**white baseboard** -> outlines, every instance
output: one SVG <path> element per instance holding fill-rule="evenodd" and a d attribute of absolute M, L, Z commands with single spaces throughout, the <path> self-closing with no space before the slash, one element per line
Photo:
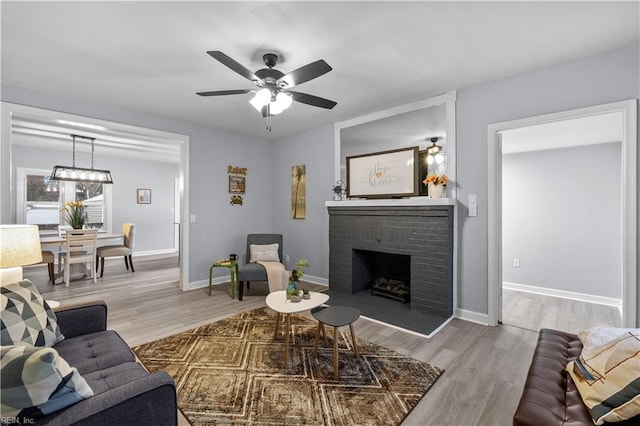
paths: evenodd
<path fill-rule="evenodd" d="M 585 302 L 604 305 L 613 306 L 621 310 L 622 308 L 622 300 L 620 299 L 567 291 L 527 285 L 509 282 L 503 282 L 503 288 L 505 289 L 543 295 L 568 299 Z"/>
<path fill-rule="evenodd" d="M 489 325 L 488 316 L 489 315 L 476 312 L 459 308 L 456 308 L 455 313 L 455 317 L 459 319 L 475 323 L 482 325 L 487 326 Z"/>
<path fill-rule="evenodd" d="M 207 279 L 188 283 L 188 285 L 184 286 L 184 291 L 192 290 L 200 288 L 208 287 L 208 277 Z M 328 280 L 323 278 L 312 276 L 305 274 L 303 281 L 310 283 L 328 286 Z M 218 277 L 214 277 L 212 280 L 212 285 L 218 285 L 223 284 L 229 282 L 230 278 L 229 275 L 223 275 Z"/>
<path fill-rule="evenodd" d="M 134 251 L 134 256 L 151 256 L 155 255 L 178 254 L 177 249 L 176 251 L 174 248 L 154 250 L 140 251 Z"/>
<path fill-rule="evenodd" d="M 328 279 L 326 278 L 319 277 L 306 274 L 305 274 L 303 279 L 302 280 L 302 281 L 320 285 L 328 286 Z"/>

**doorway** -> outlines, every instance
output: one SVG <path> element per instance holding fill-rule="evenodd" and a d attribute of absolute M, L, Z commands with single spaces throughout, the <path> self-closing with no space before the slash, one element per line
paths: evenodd
<path fill-rule="evenodd" d="M 168 155 L 173 159 L 179 157 L 178 185 L 179 193 L 178 212 L 182 226 L 180 231 L 180 267 L 179 286 L 182 290 L 189 281 L 189 253 L 188 249 L 189 233 L 188 221 L 183 220 L 189 201 L 189 136 L 105 120 L 6 102 L 2 102 L 2 136 L 0 147 L 0 215 L 1 223 L 16 223 L 16 199 L 13 174 L 12 145 L 17 144 L 17 133 L 21 132 L 22 143 L 36 148 L 45 144 L 50 149 L 57 149 L 61 146 L 68 150 L 68 134 L 76 133 L 71 129 L 79 128 L 85 133 L 96 137 L 105 142 L 101 148 L 102 152 L 113 154 L 126 149 L 127 156 L 140 155 L 146 158 L 157 155 Z M 30 123 L 39 128 L 32 129 L 24 124 Z"/>
<path fill-rule="evenodd" d="M 504 200 L 502 200 L 504 179 L 503 172 L 503 136 L 518 129 L 547 125 L 557 126 L 569 121 L 578 119 L 595 118 L 608 114 L 620 114 L 620 164 L 618 173 L 620 196 L 620 240 L 614 250 L 619 250 L 620 256 L 616 263 L 621 283 L 622 323 L 629 328 L 636 325 L 636 236 L 636 182 L 637 176 L 636 153 L 636 100 L 631 100 L 609 104 L 490 125 L 488 138 L 489 144 L 489 184 L 488 188 L 489 226 L 488 269 L 489 323 L 495 325 L 502 321 L 502 313 L 504 270 L 505 261 L 522 268 L 521 259 L 510 254 L 510 258 L 504 259 L 505 250 L 510 248 L 503 247 L 503 233 L 506 219 L 503 215 Z M 562 185 L 551 185 L 551 190 L 563 190 Z M 590 203 L 598 202 L 598 198 L 594 196 Z"/>

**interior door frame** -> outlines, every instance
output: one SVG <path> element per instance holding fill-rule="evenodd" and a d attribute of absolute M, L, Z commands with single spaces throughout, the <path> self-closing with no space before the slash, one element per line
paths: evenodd
<path fill-rule="evenodd" d="M 180 149 L 179 178 L 181 227 L 179 288 L 183 291 L 189 282 L 189 221 L 187 221 L 190 192 L 189 170 L 190 166 L 190 137 L 187 135 L 170 132 L 96 118 L 7 102 L 1 102 L 0 165 L 0 223 L 12 223 L 12 212 L 15 212 L 16 198 L 14 191 L 14 179 L 12 153 L 12 116 L 17 115 L 24 115 L 65 120 L 108 127 L 115 124 L 122 129 L 130 129 L 135 134 L 148 134 L 161 139 L 166 139 L 167 143 L 173 143 L 178 144 Z"/>
<path fill-rule="evenodd" d="M 502 152 L 500 132 L 517 128 L 606 113 L 622 112 L 624 119 L 624 129 L 621 143 L 622 221 L 621 264 L 622 290 L 622 319 L 624 327 L 637 327 L 637 145 L 637 99 L 622 101 L 497 123 L 488 125 L 488 308 L 488 324 L 494 326 L 501 322 L 502 262 Z"/>

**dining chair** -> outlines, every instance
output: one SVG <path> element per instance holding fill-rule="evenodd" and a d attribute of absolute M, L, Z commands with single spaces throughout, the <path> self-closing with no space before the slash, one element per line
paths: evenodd
<path fill-rule="evenodd" d="M 42 261 L 38 264 L 47 264 L 48 270 L 49 280 L 55 284 L 55 272 L 54 268 L 55 256 L 53 252 L 48 250 L 41 250 L 42 257 Z"/>
<path fill-rule="evenodd" d="M 58 246 L 57 257 L 58 255 L 58 274 L 62 274 L 62 266 L 63 260 L 62 260 L 65 255 L 65 250 L 64 252 L 63 246 Z M 59 225 L 57 226 L 58 234 L 59 238 L 64 238 L 67 230 L 73 229 L 72 226 L 68 225 Z"/>
<path fill-rule="evenodd" d="M 110 257 L 123 256 L 126 269 L 129 270 L 129 266 L 131 267 L 131 271 L 135 272 L 132 258 L 132 254 L 134 243 L 136 225 L 132 223 L 124 223 L 122 227 L 123 239 L 123 245 L 110 245 L 97 248 L 96 263 L 96 273 L 98 270 L 98 266 L 100 266 L 100 277 L 103 278 L 104 268 L 104 261 L 105 257 Z"/>
<path fill-rule="evenodd" d="M 71 229 L 65 231 L 65 243 L 64 247 L 65 253 L 63 260 L 64 276 L 65 286 L 68 287 L 71 273 L 71 265 L 83 263 L 85 264 L 90 263 L 90 272 L 94 282 L 97 282 L 96 277 L 97 273 L 95 272 L 96 256 L 97 229 Z"/>

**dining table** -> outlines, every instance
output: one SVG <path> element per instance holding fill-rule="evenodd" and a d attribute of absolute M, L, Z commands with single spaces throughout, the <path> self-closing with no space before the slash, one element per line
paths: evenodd
<path fill-rule="evenodd" d="M 40 238 L 41 247 L 43 250 L 50 249 L 57 249 L 59 253 L 64 250 L 64 246 L 66 241 L 66 237 L 57 235 L 42 235 Z M 123 244 L 123 239 L 124 235 L 121 233 L 99 232 L 97 234 L 97 246 L 99 247 L 103 245 L 118 244 Z M 60 257 L 58 260 L 58 271 L 55 276 L 56 281 L 63 276 L 63 271 Z M 72 265 L 71 274 L 81 274 L 86 275 L 86 271 L 75 270 L 75 266 L 82 267 L 81 263 L 76 265 Z"/>

